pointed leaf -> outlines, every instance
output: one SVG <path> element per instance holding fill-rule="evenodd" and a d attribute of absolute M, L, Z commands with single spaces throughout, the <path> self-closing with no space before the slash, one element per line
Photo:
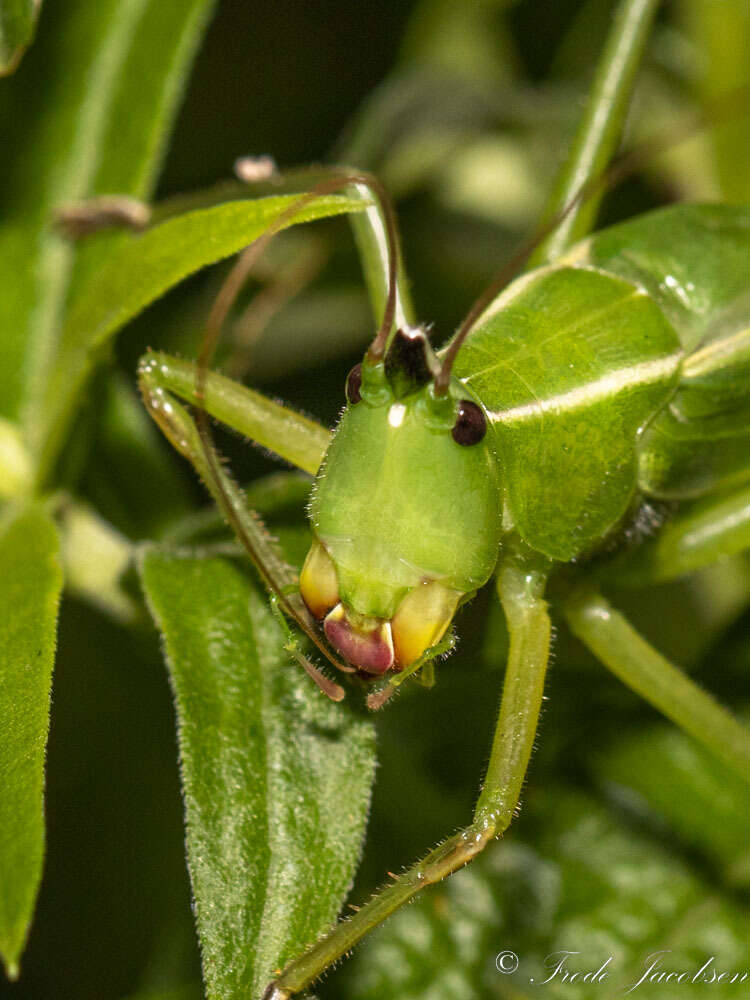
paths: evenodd
<path fill-rule="evenodd" d="M 42 868 L 44 844 L 43 788 L 45 747 L 48 733 L 50 688 L 55 646 L 55 627 L 62 576 L 58 559 L 57 531 L 48 514 L 40 507 L 32 507 L 6 517 L 0 531 L 0 577 L 5 583 L 0 595 L 0 620 L 2 627 L 0 657 L 0 953 L 10 976 L 15 978 L 31 920 Z"/>
<path fill-rule="evenodd" d="M 330 925 L 351 882 L 365 826 L 374 767 L 372 721 L 355 716 L 347 705 L 329 704 L 283 650 L 284 635 L 268 606 L 267 597 L 237 562 L 149 546 L 141 557 L 141 576 L 151 609 L 162 632 L 177 706 L 186 813 L 188 853 L 208 997 L 223 1000 L 258 997 L 275 971 Z"/>
<path fill-rule="evenodd" d="M 69 418 L 75 398 L 90 368 L 93 352 L 135 315 L 185 277 L 203 267 L 236 253 L 261 235 L 278 216 L 298 199 L 296 195 L 248 200 L 238 200 L 186 213 L 156 226 L 139 237 L 128 240 L 115 251 L 92 283 L 74 300 L 63 332 L 61 344 L 48 385 L 41 413 L 37 415 L 38 439 L 44 442 L 44 461 L 49 461 Z M 286 225 L 365 209 L 368 204 L 360 199 L 330 196 L 316 199 L 287 221 Z"/>

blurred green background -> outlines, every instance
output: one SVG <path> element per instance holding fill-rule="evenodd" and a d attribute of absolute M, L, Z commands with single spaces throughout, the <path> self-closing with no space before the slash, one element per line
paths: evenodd
<path fill-rule="evenodd" d="M 381 172 L 397 197 L 406 260 L 419 315 L 443 338 L 535 219 L 579 108 L 613 3 L 535 0 L 509 4 L 364 2 L 221 2 L 196 61 L 160 181 L 159 198 L 171 197 L 227 178 L 238 155 L 270 153 L 282 167 L 341 158 Z M 41 894 L 19 983 L 0 982 L 0 996 L 24 1000 L 118 1000 L 132 995 L 187 996 L 200 977 L 185 864 L 173 709 L 156 633 L 145 616 L 128 629 L 82 600 L 67 596 L 62 610 L 47 769 L 48 852 Z M 365 857 L 354 895 L 360 898 L 469 815 L 487 751 L 500 686 L 505 637 L 490 593 L 484 593 L 460 616 L 460 651 L 441 667 L 435 691 L 410 690 L 378 719 L 380 761 Z M 628 767 L 617 768 L 635 738 L 632 773 L 664 766 L 654 714 L 601 669 L 563 632 L 547 692 L 549 700 L 529 783 L 528 805 L 508 842 L 542 844 L 557 788 L 565 787 L 606 805 L 613 824 L 662 848 L 675 844 L 675 821 L 628 788 Z M 371 323 L 347 226 L 338 220 L 280 242 L 273 259 L 284 265 L 310 250 L 320 258 L 317 279 L 276 317 L 254 353 L 256 384 L 332 424 L 343 399 L 343 380 L 371 334 Z M 750 696 L 750 616 L 744 611 L 750 575 L 741 561 L 694 581 L 620 599 L 659 647 L 688 666 L 729 704 Z M 131 539 L 151 535 L 205 500 L 191 473 L 160 443 L 155 446 L 181 487 L 163 498 L 158 480 L 132 475 L 112 417 L 93 428 L 93 448 L 81 472 L 82 494 Z M 631 138 L 688 109 L 701 80 L 687 5 L 673 4 L 662 11 L 636 105 Z M 146 345 L 193 354 L 206 309 L 221 277 L 215 269 L 190 280 L 147 311 L 119 339 L 114 367 L 132 384 L 136 360 Z M 603 217 L 612 221 L 683 195 L 711 194 L 710 141 L 704 138 L 660 165 L 650 164 L 607 198 Z M 712 847 L 709 815 L 674 848 L 692 871 L 746 912 L 750 878 L 728 876 Z M 366 965 L 333 975 L 320 990 L 321 997 L 390 996 Z M 220 439 L 242 481 L 275 469 L 268 458 L 227 437 Z M 54 33 L 65 8 L 50 1 L 41 16 L 39 34 Z M 451 6 L 481 26 L 464 39 L 451 31 Z M 484 964 L 502 947 L 500 931 L 488 921 Z M 476 988 L 479 995 L 511 996 L 497 975 Z M 103 397 L 117 410 L 101 381 L 91 389 L 92 413 Z M 687 796 L 684 773 L 674 779 L 673 804 Z M 33 49 L 19 73 L 33 80 Z M 726 813 L 740 823 L 748 799 Z M 413 996 L 426 995 L 427 981 L 416 977 Z"/>

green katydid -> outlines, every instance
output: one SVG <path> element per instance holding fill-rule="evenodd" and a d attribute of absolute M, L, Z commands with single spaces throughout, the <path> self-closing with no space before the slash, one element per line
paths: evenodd
<path fill-rule="evenodd" d="M 545 265 L 482 297 L 446 349 L 437 354 L 411 315 L 402 277 L 393 212 L 380 185 L 360 172 L 334 171 L 277 218 L 234 269 L 210 319 L 207 346 L 197 367 L 161 354 L 147 354 L 140 366 L 140 386 L 151 413 L 176 447 L 194 464 L 250 553 L 282 613 L 295 621 L 335 666 L 370 678 L 369 704 L 379 707 L 404 678 L 424 670 L 445 645 L 456 609 L 494 576 L 508 625 L 510 644 L 502 701 L 491 756 L 473 819 L 285 969 L 266 994 L 279 1000 L 305 988 L 381 920 L 424 888 L 460 868 L 507 828 L 515 811 L 535 736 L 550 645 L 549 601 L 607 667 L 741 774 L 750 774 L 750 735 L 703 691 L 653 649 L 599 593 L 598 582 L 617 572 L 645 581 L 680 574 L 750 546 L 750 336 L 747 322 L 750 209 L 721 206 L 679 206 L 659 211 L 579 241 Z M 363 360 L 347 379 L 345 409 L 332 440 L 324 428 L 207 369 L 212 349 L 232 300 L 266 241 L 314 197 L 345 189 L 362 199 L 366 210 L 352 217 L 367 259 L 380 264 L 369 276 L 381 299 L 379 329 Z M 314 540 L 298 583 L 213 453 L 206 414 L 226 422 L 317 478 L 310 511 Z M 679 510 L 656 536 L 628 549 L 650 510 L 664 500 Z M 344 690 L 310 662 L 290 635 L 290 649 L 328 696 L 340 699 Z M 697 500 L 684 514 L 677 505 Z M 196 407 L 196 420 L 182 402 Z"/>
<path fill-rule="evenodd" d="M 423 887 L 463 865 L 507 826 L 515 810 L 536 729 L 551 638 L 545 591 L 553 585 L 556 603 L 575 631 L 611 670 L 742 773 L 750 773 L 750 734 L 643 640 L 591 585 L 592 573 L 607 573 L 607 561 L 591 559 L 638 526 L 645 503 L 702 497 L 701 531 L 694 530 L 696 512 L 673 519 L 658 537 L 615 561 L 621 571 L 640 565 L 642 578 L 681 573 L 747 546 L 750 536 L 750 415 L 745 387 L 750 363 L 745 265 L 750 246 L 750 210 L 719 206 L 677 206 L 615 227 L 574 246 L 563 259 L 519 278 L 453 339 L 460 349 L 434 354 L 423 331 L 400 320 L 397 333 L 377 339 L 347 380 L 347 405 L 316 481 L 311 517 L 315 539 L 301 576 L 301 597 L 286 569 L 221 468 L 205 458 L 198 428 L 175 397 L 199 404 L 310 472 L 320 467 L 325 438 L 312 423 L 214 373 L 201 377 L 190 364 L 150 354 L 141 362 L 141 388 L 155 418 L 204 476 L 252 552 L 283 608 L 313 634 L 317 620 L 339 659 L 376 679 L 369 703 L 379 705 L 405 675 L 428 660 L 448 629 L 457 607 L 495 574 L 512 642 L 501 711 L 491 759 L 473 822 L 373 900 L 283 974 L 273 995 L 284 996 L 303 987 L 380 919 Z M 373 238 L 384 236 L 381 211 L 369 212 Z M 340 689 L 308 666 L 326 692 L 338 698 Z M 391 296 L 395 315 L 402 309 L 395 282 Z"/>

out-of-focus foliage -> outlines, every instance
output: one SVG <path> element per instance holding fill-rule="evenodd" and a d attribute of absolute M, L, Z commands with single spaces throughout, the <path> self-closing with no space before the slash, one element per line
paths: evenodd
<path fill-rule="evenodd" d="M 76 402 L 76 397 L 97 356 L 109 339 L 130 319 L 176 283 L 203 267 L 240 250 L 258 237 L 294 200 L 293 196 L 248 201 L 240 200 L 182 214 L 113 249 L 91 280 L 73 299 L 48 376 L 47 387 L 37 412 L 38 429 L 36 433 L 43 443 L 41 458 L 44 467 L 56 452 Z M 298 222 L 359 210 L 362 204 L 354 200 L 334 196 L 319 199 L 299 213 Z"/>
<path fill-rule="evenodd" d="M 703 0 L 680 0 L 678 15 L 684 25 L 687 38 L 697 51 L 696 93 L 704 102 L 720 102 L 715 105 L 718 122 L 708 138 L 715 153 L 716 170 L 723 199 L 742 204 L 750 198 L 750 162 L 740 153 L 750 145 L 750 118 L 744 111 L 749 100 L 747 55 L 750 44 L 750 4 L 745 0 L 729 0 L 725 3 L 714 3 Z M 737 96 L 727 108 L 721 108 L 720 97 L 733 94 Z"/>
<path fill-rule="evenodd" d="M 75 278 L 111 250 L 106 241 L 80 255 L 54 231 L 53 209 L 65 200 L 111 191 L 149 196 L 179 91 L 210 5 L 206 0 L 167 4 L 125 0 L 112 0 L 93 7 L 82 2 L 49 12 L 40 41 L 13 80 L 1 82 L 0 127 L 6 156 L 0 213 L 0 277 L 4 307 L 0 341 L 0 401 L 6 445 L 1 453 L 10 468 L 0 470 L 6 493 L 26 493 L 39 473 L 41 404 L 62 334 L 67 296 Z M 0 738 L 5 787 L 17 791 L 3 796 L 8 815 L 2 831 L 4 860 L 0 897 L 3 901 L 3 953 L 14 976 L 33 911 L 41 870 L 44 837 L 42 791 L 59 569 L 52 570 L 54 525 L 24 519 L 6 536 L 7 558 L 21 565 L 27 556 L 39 578 L 25 577 L 14 564 L 5 573 L 6 611 L 19 624 L 18 649 L 8 639 L 2 686 L 6 704 Z M 64 397 L 69 383 L 57 392 Z"/>
<path fill-rule="evenodd" d="M 0 76 L 13 73 L 17 67 L 26 49 L 32 41 L 42 0 L 3 0 L 0 4 Z"/>
<path fill-rule="evenodd" d="M 680 996 L 675 979 L 658 981 L 659 973 L 688 973 L 679 983 L 683 987 L 711 959 L 696 985 L 721 989 L 722 997 L 745 997 L 750 956 L 750 914 L 732 885 L 666 837 L 664 828 L 649 829 L 634 790 L 627 785 L 617 789 L 627 808 L 606 807 L 590 795 L 553 786 L 542 796 L 531 794 L 530 821 L 538 824 L 532 844 L 514 836 L 425 899 L 396 915 L 352 964 L 347 976 L 352 995 L 364 1000 L 392 995 L 411 1000 L 426 996 L 433 998 L 531 997 L 542 991 L 556 1000 L 583 1000 L 600 994 L 612 997 L 635 985 L 651 969 L 636 992 L 654 1000 L 667 989 Z M 735 797 L 712 778 L 713 764 L 705 772 L 699 765 L 686 782 L 670 782 L 671 818 L 680 826 L 680 802 L 690 812 L 690 792 L 705 781 L 736 807 L 726 837 L 746 838 L 747 786 Z M 691 747 L 678 735 L 682 753 L 699 763 Z M 631 764 L 642 770 L 646 760 L 640 753 Z M 723 972 L 726 980 L 711 980 Z M 641 751 L 649 742 L 639 739 Z"/>

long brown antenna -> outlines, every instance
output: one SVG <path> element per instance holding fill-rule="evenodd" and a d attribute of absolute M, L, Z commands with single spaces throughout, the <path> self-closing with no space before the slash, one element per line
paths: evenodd
<path fill-rule="evenodd" d="M 205 336 L 198 361 L 199 368 L 207 369 L 214 354 L 226 318 L 258 259 L 272 238 L 309 204 L 318 198 L 355 185 L 365 186 L 377 201 L 382 213 L 388 247 L 387 295 L 382 321 L 369 350 L 372 360 L 379 360 L 383 355 L 394 320 L 396 307 L 398 262 L 399 249 L 395 213 L 389 196 L 381 182 L 367 172 L 335 167 L 328 170 L 329 176 L 315 185 L 280 214 L 263 234 L 243 251 L 216 298 L 208 317 Z"/>
<path fill-rule="evenodd" d="M 375 358 L 382 357 L 395 316 L 398 243 L 394 212 L 386 191 L 377 180 L 364 172 L 333 169 L 332 174 L 302 195 L 278 216 L 264 234 L 242 252 L 223 284 L 210 311 L 196 369 L 196 424 L 206 464 L 225 516 L 241 541 L 282 610 L 291 617 L 333 665 L 346 672 L 353 670 L 337 659 L 321 638 L 315 622 L 299 600 L 290 595 L 285 581 L 280 581 L 266 569 L 262 555 L 235 508 L 235 503 L 225 483 L 226 474 L 214 444 L 208 412 L 205 407 L 207 375 L 219 341 L 224 323 L 255 264 L 269 242 L 286 224 L 315 199 L 355 184 L 365 186 L 376 198 L 383 214 L 388 245 L 388 293 L 382 322 L 370 349 L 370 354 Z M 335 701 L 343 697 L 343 690 L 327 678 L 300 653 L 297 658 L 322 690 Z"/>
<path fill-rule="evenodd" d="M 738 107 L 747 113 L 747 102 L 750 97 L 750 86 L 743 86 L 710 102 L 691 120 L 680 123 L 667 133 L 662 133 L 659 137 L 646 140 L 630 151 L 618 157 L 604 172 L 589 179 L 563 208 L 537 229 L 533 235 L 525 240 L 474 303 L 446 349 L 440 369 L 435 379 L 435 392 L 442 395 L 447 391 L 454 362 L 460 348 L 479 319 L 495 298 L 519 272 L 532 252 L 545 241 L 579 203 L 601 192 L 611 190 L 655 156 L 693 137 L 696 133 L 712 127 L 734 114 Z"/>

